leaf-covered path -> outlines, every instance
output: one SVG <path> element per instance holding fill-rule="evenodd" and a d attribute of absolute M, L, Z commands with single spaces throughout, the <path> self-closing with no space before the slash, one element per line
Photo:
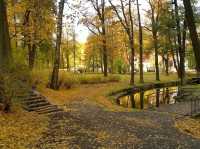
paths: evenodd
<path fill-rule="evenodd" d="M 46 131 L 36 145 L 30 146 L 34 148 L 45 149 L 74 149 L 78 148 L 85 149 L 94 149 L 98 148 L 115 149 L 130 149 L 134 148 L 157 149 L 177 149 L 175 148 L 184 149 L 199 149 L 200 144 L 200 140 L 194 138 L 186 134 L 182 133 L 174 127 L 174 117 L 170 114 L 155 112 L 148 111 L 120 112 L 115 112 L 106 110 L 92 102 L 88 100 L 81 100 L 77 101 L 74 101 L 66 106 L 65 112 L 61 112 L 50 116 L 50 119 L 48 131 Z"/>

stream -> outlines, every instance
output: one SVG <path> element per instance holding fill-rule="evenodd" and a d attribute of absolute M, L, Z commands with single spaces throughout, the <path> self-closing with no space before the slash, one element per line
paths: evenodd
<path fill-rule="evenodd" d="M 129 108 L 144 109 L 148 109 L 158 107 L 161 105 L 166 104 L 173 104 L 177 103 L 176 99 L 173 97 L 177 96 L 178 92 L 178 87 L 176 86 L 172 87 L 170 87 L 158 88 L 144 91 L 140 91 L 140 92 L 134 94 L 134 93 L 129 95 L 118 98 L 117 103 L 118 105 Z"/>

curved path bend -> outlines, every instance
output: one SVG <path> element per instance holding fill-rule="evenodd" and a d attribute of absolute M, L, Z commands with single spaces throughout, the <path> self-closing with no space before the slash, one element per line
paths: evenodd
<path fill-rule="evenodd" d="M 78 100 L 66 105 L 65 112 L 56 113 L 49 116 L 50 118 L 48 130 L 44 133 L 42 138 L 36 143 L 38 144 L 32 146 L 33 148 L 44 149 L 112 149 L 200 149 L 200 140 L 194 138 L 186 134 L 182 133 L 174 127 L 175 120 L 173 115 L 159 112 L 145 111 L 121 112 L 117 112 L 109 111 L 88 100 Z"/>

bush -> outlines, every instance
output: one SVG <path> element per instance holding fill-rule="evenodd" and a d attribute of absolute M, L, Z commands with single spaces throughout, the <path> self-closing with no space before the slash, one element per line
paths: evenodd
<path fill-rule="evenodd" d="M 49 77 L 50 71 L 46 70 L 41 71 L 39 70 L 33 70 L 30 74 L 31 79 L 30 83 L 32 87 L 35 87 L 39 85 L 46 86 L 47 86 L 50 78 Z"/>
<path fill-rule="evenodd" d="M 116 82 L 120 81 L 120 76 L 118 75 L 110 75 L 107 77 L 105 77 L 101 74 L 76 74 L 68 72 L 62 71 L 60 71 L 59 76 L 59 87 L 65 89 L 69 89 L 77 85 L 84 84 L 95 84 L 112 82 Z M 31 82 L 33 86 L 37 86 L 39 85 L 44 86 L 42 87 L 48 86 L 50 79 L 51 71 L 47 70 L 44 71 L 34 70 L 31 74 L 32 81 Z"/>
<path fill-rule="evenodd" d="M 64 89 L 68 89 L 72 88 L 75 84 L 79 84 L 79 80 L 78 79 L 75 75 L 67 73 L 66 74 L 63 72 L 61 72 L 59 76 L 59 87 L 63 88 Z"/>
<path fill-rule="evenodd" d="M 0 109 L 6 112 L 9 112 L 10 110 L 12 100 L 17 94 L 17 89 L 23 90 L 22 89 L 22 84 L 28 84 L 29 82 L 29 74 L 25 66 L 14 65 L 7 68 L 2 68 L 1 66 L 0 73 L 0 100 L 1 106 L 0 104 Z"/>

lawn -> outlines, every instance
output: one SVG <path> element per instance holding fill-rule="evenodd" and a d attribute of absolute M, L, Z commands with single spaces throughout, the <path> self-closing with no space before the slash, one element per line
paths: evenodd
<path fill-rule="evenodd" d="M 61 85 L 61 87 L 59 91 L 52 90 L 46 87 L 46 85 L 48 82 L 48 76 L 46 72 L 42 72 L 40 73 L 39 77 L 37 77 L 38 73 L 34 72 L 32 76 L 34 81 L 37 80 L 38 84 L 38 90 L 44 95 L 49 98 L 49 100 L 53 103 L 58 105 L 62 105 L 74 100 L 88 99 L 91 100 L 95 101 L 104 107 L 108 108 L 109 109 L 115 109 L 119 110 L 119 107 L 112 103 L 108 96 L 107 95 L 112 92 L 122 89 L 130 87 L 129 82 L 130 76 L 128 75 L 118 75 L 120 74 L 111 75 L 110 74 L 108 78 L 104 78 L 102 74 L 76 74 L 65 72 L 61 72 L 60 76 L 62 84 L 66 85 Z M 161 81 L 159 82 L 166 82 L 170 81 L 177 80 L 177 75 L 175 74 L 170 74 L 169 76 L 163 75 L 161 73 Z M 154 73 L 144 73 L 145 83 L 154 83 L 155 77 Z M 135 74 L 135 79 L 136 85 L 143 85 L 139 83 L 139 74 Z M 66 84 L 70 84 L 70 87 L 65 87 L 67 86 Z M 43 73 L 44 73 L 44 75 L 40 75 Z"/>

